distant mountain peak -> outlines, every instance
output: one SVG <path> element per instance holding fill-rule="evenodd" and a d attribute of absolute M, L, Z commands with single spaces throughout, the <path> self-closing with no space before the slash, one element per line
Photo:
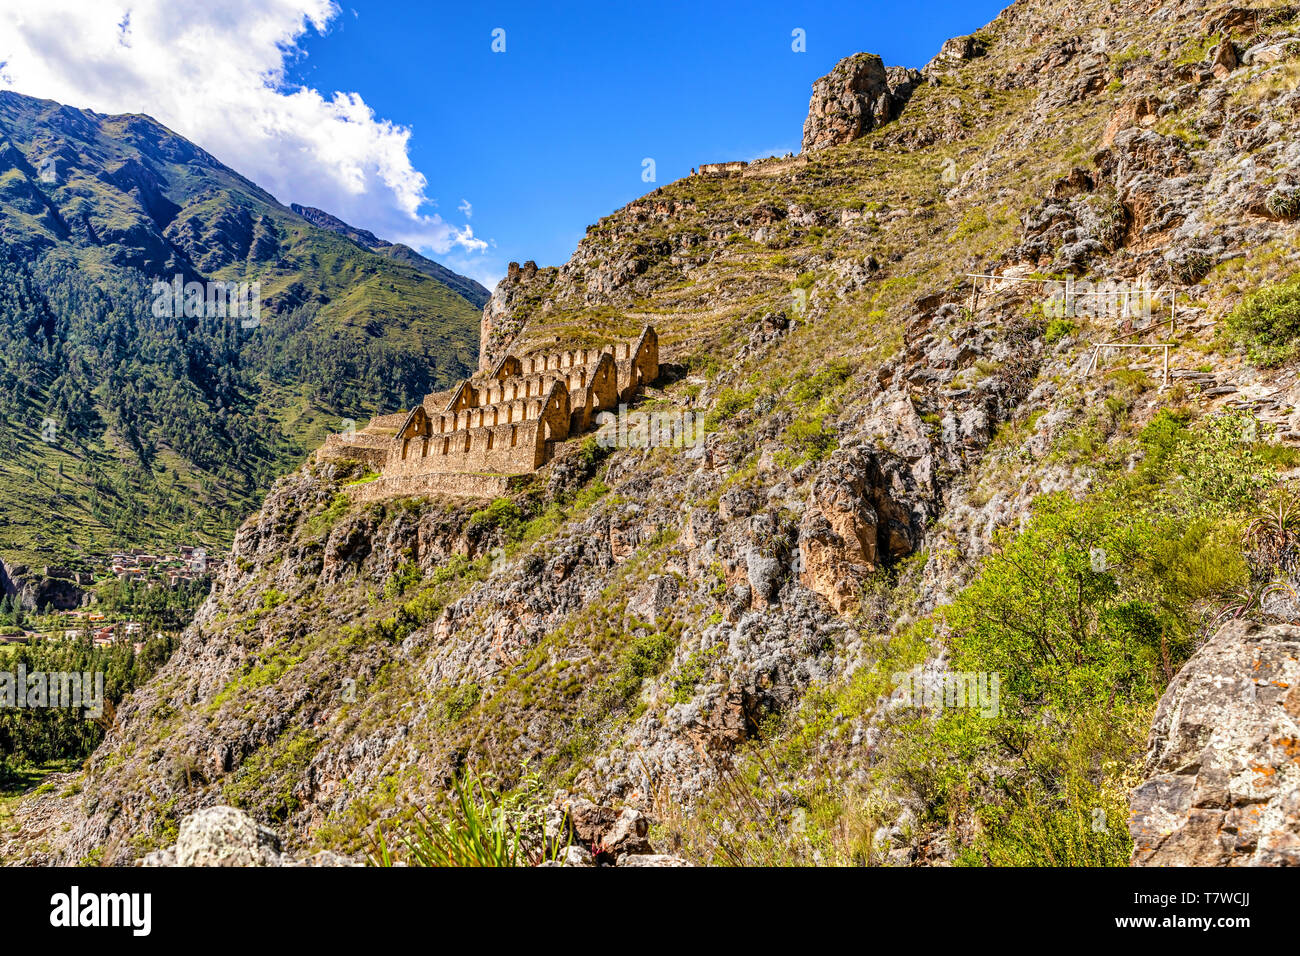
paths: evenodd
<path fill-rule="evenodd" d="M 405 263 L 450 287 L 478 308 L 482 308 L 490 297 L 490 290 L 474 280 L 461 275 L 422 255 L 404 244 L 394 243 L 377 237 L 370 231 L 356 227 L 321 209 L 292 202 L 289 209 L 317 227 L 329 230 L 347 238 L 368 250 Z"/>
<path fill-rule="evenodd" d="M 345 236 L 372 250 L 389 247 L 394 244 L 379 238 L 370 231 L 354 227 L 335 216 L 316 207 L 306 206 L 291 202 L 290 207 L 292 211 L 320 228 L 324 228 Z"/>

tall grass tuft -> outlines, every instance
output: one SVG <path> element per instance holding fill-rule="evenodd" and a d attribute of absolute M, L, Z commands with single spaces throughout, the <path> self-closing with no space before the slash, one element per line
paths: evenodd
<path fill-rule="evenodd" d="M 540 784 L 532 777 L 520 792 L 502 798 L 477 775 L 466 774 L 456 778 L 449 794 L 445 816 L 439 817 L 426 808 L 419 808 L 401 831 L 379 829 L 369 861 L 371 865 L 389 867 L 399 862 L 412 866 L 443 867 L 502 867 L 531 866 L 556 859 L 564 848 L 559 841 L 545 839 L 540 804 L 536 799 Z"/>

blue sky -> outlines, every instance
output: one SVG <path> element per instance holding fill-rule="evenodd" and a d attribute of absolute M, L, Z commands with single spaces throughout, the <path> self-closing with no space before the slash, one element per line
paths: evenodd
<path fill-rule="evenodd" d="M 970 33 L 996 16 L 1004 0 L 896 3 L 839 0 L 802 4 L 771 0 L 638 3 L 444 2 L 389 0 L 0 0 L 0 87 L 106 113 L 145 113 L 198 144 L 287 203 L 314 205 L 385 238 L 408 244 L 491 287 L 512 260 L 554 265 L 566 261 L 589 224 L 655 187 L 642 179 L 644 159 L 654 159 L 657 185 L 670 182 L 700 163 L 798 152 L 811 85 L 844 57 L 861 50 L 880 54 L 888 65 L 923 66 L 950 36 Z M 505 52 L 493 52 L 493 30 L 504 30 Z M 804 53 L 792 50 L 794 30 L 803 30 Z"/>
<path fill-rule="evenodd" d="M 912 3 L 828 2 L 794 5 L 787 2 L 614 4 L 604 3 L 511 3 L 448 5 L 386 0 L 345 4 L 324 35 L 309 33 L 298 43 L 304 54 L 291 62 L 285 79 L 323 91 L 356 90 L 377 115 L 410 128 L 411 164 L 428 178 L 427 194 L 444 220 L 472 225 L 474 235 L 490 244 L 486 252 L 436 256 L 485 281 L 503 274 L 506 261 L 534 259 L 543 266 L 564 263 L 590 223 L 655 187 L 642 180 L 642 161 L 653 157 L 659 185 L 684 175 L 698 163 L 798 151 L 811 85 L 843 57 L 862 50 L 879 53 L 889 65 L 923 66 L 949 36 L 972 32 L 996 16 L 1003 2 Z M 806 53 L 792 52 L 792 30 L 805 30 Z M 493 29 L 505 30 L 505 53 L 492 52 Z M 469 221 L 460 210 L 463 200 L 473 207 Z"/>

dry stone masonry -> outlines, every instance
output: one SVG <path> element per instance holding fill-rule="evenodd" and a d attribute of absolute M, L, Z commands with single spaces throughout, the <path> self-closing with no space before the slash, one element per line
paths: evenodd
<path fill-rule="evenodd" d="M 506 355 L 491 368 L 465 380 L 453 390 L 431 394 L 408 412 L 379 416 L 355 434 L 332 435 L 317 453 L 318 461 L 361 460 L 380 474 L 377 479 L 350 487 L 356 500 L 435 494 L 494 497 L 510 489 L 510 477 L 533 473 L 552 458 L 555 444 L 590 428 L 597 414 L 617 408 L 659 376 L 658 341 L 654 328 L 646 326 L 637 340 L 608 346 Z"/>

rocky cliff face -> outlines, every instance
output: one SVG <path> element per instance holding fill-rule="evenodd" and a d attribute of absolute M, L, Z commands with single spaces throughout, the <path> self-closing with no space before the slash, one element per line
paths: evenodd
<path fill-rule="evenodd" d="M 1249 293 L 1296 271 L 1296 221 L 1282 197 L 1297 179 L 1295 62 L 1250 50 L 1286 50 L 1300 28 L 1286 10 L 1210 12 L 1195 4 L 1039 2 L 1015 4 L 980 33 L 948 44 L 919 83 L 857 56 L 817 86 L 803 155 L 752 163 L 740 177 L 692 177 L 663 187 L 594 224 L 562 268 L 513 267 L 485 307 L 481 361 L 489 366 L 507 348 L 625 338 L 650 320 L 659 332 L 664 376 L 645 396 L 647 410 L 702 416 L 707 436 L 698 445 L 612 448 L 572 442 L 521 493 L 497 502 L 392 501 L 352 507 L 340 490 L 360 469 L 312 466 L 284 478 L 238 534 L 228 569 L 171 663 L 126 705 L 71 797 L 35 796 L 20 809 L 6 858 L 130 860 L 173 842 L 180 817 L 228 802 L 281 829 L 290 851 L 360 848 L 377 823 L 432 800 L 463 770 L 490 771 L 508 789 L 534 777 L 566 798 L 645 813 L 655 847 L 705 862 L 1058 862 L 1172 859 L 1279 862 L 1292 852 L 1296 791 L 1288 770 L 1290 629 L 1209 631 L 1239 585 L 1264 586 L 1286 548 L 1242 543 L 1251 518 L 1224 474 L 1250 477 L 1244 500 L 1270 493 L 1292 466 L 1297 380 L 1288 369 L 1252 364 L 1218 325 Z M 952 714 L 911 707 L 898 694 L 898 672 L 959 670 L 990 627 L 1004 693 L 988 724 L 943 724 Z M 1057 270 L 1079 280 L 1163 283 L 1176 308 L 1143 324 L 1092 309 L 1055 313 L 1039 280 Z M 1032 603 L 1055 586 L 1064 574 L 1097 602 L 1050 632 L 1031 627 L 1061 609 Z M 1210 692 L 1215 678 L 1259 666 L 1258 701 L 1238 704 Z M 1173 351 L 1168 384 L 1159 360 L 1096 351 L 1118 340 Z M 1041 528 L 1044 495 L 1084 509 L 1060 524 Z M 1139 775 L 1134 832 L 1112 825 Z M 1049 675 L 1036 685 L 1019 668 L 1043 645 Z M 1061 688 L 1090 690 L 1066 705 L 1042 703 Z M 1169 521 L 1136 545 L 1127 527 Z M 1214 438 L 1249 418 L 1252 430 L 1226 443 Z M 1143 742 L 1154 715 L 1150 760 L 1143 771 Z M 1141 497 L 1115 528 L 1103 522 Z M 1025 537 L 1048 556 L 1014 550 Z"/>
<path fill-rule="evenodd" d="M 88 599 L 88 592 L 84 586 L 90 584 L 90 576 L 88 572 L 82 575 L 63 569 L 48 568 L 33 569 L 21 564 L 10 566 L 0 559 L 0 595 L 9 598 L 18 606 L 28 611 L 36 611 L 48 608 L 63 609 L 75 609 Z"/>
<path fill-rule="evenodd" d="M 894 119 L 906 104 L 914 87 L 921 79 L 920 71 L 899 67 L 885 68 L 882 59 L 875 54 L 859 53 L 842 60 L 830 73 L 815 83 L 804 128 L 802 146 L 805 151 L 822 149 L 850 142 Z"/>
<path fill-rule="evenodd" d="M 1271 866 L 1300 864 L 1300 628 L 1288 625 L 1263 626 L 1242 621 L 1225 626 L 1195 654 L 1166 690 L 1154 719 L 1146 767 L 1148 778 L 1133 792 L 1131 827 L 1134 843 L 1134 864 L 1154 866 Z"/>

